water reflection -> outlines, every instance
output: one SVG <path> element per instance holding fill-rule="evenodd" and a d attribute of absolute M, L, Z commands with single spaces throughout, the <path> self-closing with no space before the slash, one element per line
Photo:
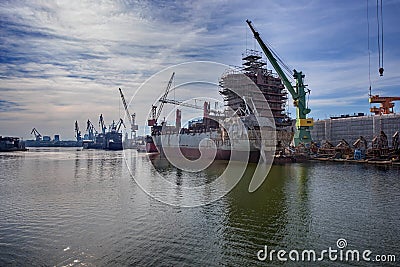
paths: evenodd
<path fill-rule="evenodd" d="M 158 173 L 162 173 L 167 180 L 178 186 L 178 190 L 169 193 L 179 201 L 182 194 L 180 187 L 208 183 L 220 175 L 227 163 L 220 162 L 199 173 L 190 173 L 177 169 L 156 157 L 150 161 L 145 154 L 139 154 L 135 151 L 118 152 L 61 150 L 43 150 L 22 154 L 14 153 L 7 156 L 0 154 L 1 169 L 0 176 L 0 266 L 15 265 L 47 265 L 142 266 L 176 266 L 180 265 L 207 266 L 260 266 L 256 254 L 265 244 L 274 249 L 325 249 L 329 246 L 334 247 L 338 238 L 346 238 L 351 248 L 370 249 L 376 253 L 399 253 L 400 224 L 399 201 L 400 194 L 399 169 L 382 170 L 369 166 L 321 164 L 294 164 L 273 166 L 266 180 L 256 192 L 249 193 L 248 188 L 255 166 L 250 165 L 237 186 L 223 198 L 208 205 L 195 208 L 172 207 L 149 197 L 138 186 L 128 171 L 128 166 L 134 175 L 140 175 L 156 192 L 165 193 L 162 188 L 157 188 Z M 204 191 L 202 196 L 207 199 L 212 192 Z M 323 266 L 336 265 L 330 262 L 324 262 Z"/>
<path fill-rule="evenodd" d="M 244 176 L 238 185 L 227 196 L 228 212 L 224 224 L 223 231 L 224 243 L 229 244 L 234 244 L 234 247 L 225 250 L 226 255 L 238 263 L 238 257 L 234 254 L 240 251 L 246 251 L 244 257 L 254 264 L 257 264 L 255 254 L 258 250 L 257 249 L 265 245 L 274 246 L 281 243 L 286 233 L 285 229 L 287 222 L 286 214 L 287 208 L 285 189 L 285 178 L 287 174 L 285 169 L 273 167 L 267 178 L 258 190 L 252 193 L 248 193 L 248 186 L 255 168 L 254 166 L 249 166 Z"/>
<path fill-rule="evenodd" d="M 238 264 L 243 261 L 243 257 L 253 264 L 257 264 L 257 259 L 254 253 L 256 253 L 258 248 L 266 245 L 275 246 L 282 243 L 288 232 L 287 225 L 288 220 L 287 215 L 291 202 L 286 200 L 288 181 L 295 171 L 293 169 L 280 166 L 274 166 L 265 181 L 259 189 L 252 193 L 249 193 L 249 184 L 256 168 L 256 164 L 249 164 L 243 177 L 234 189 L 217 203 L 211 204 L 211 206 L 224 206 L 223 211 L 218 215 L 221 219 L 219 227 L 220 231 L 219 249 L 225 261 L 232 263 L 233 265 Z M 156 156 L 151 158 L 152 163 L 158 172 L 174 177 L 176 185 L 188 184 L 194 186 L 201 182 L 208 182 L 213 180 L 223 172 L 226 166 L 226 162 L 216 162 L 200 173 L 194 174 L 187 173 L 168 164 L 166 160 Z M 303 168 L 303 174 L 299 180 L 303 182 L 298 188 L 302 193 L 303 202 L 307 201 L 306 197 L 307 187 L 306 168 Z M 209 192 L 204 191 L 204 196 L 206 199 Z M 174 193 L 179 196 L 180 190 Z"/>

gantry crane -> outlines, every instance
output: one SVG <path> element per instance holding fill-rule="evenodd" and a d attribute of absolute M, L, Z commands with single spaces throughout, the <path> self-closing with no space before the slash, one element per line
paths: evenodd
<path fill-rule="evenodd" d="M 308 107 L 306 99 L 306 95 L 310 90 L 306 90 L 306 86 L 304 83 L 304 79 L 305 75 L 301 71 L 299 72 L 294 69 L 293 72 L 293 76 L 296 81 L 296 85 L 294 88 L 288 79 L 273 54 L 271 49 L 264 43 L 259 34 L 254 28 L 249 20 L 246 20 L 255 38 L 259 44 L 263 51 L 283 82 L 286 88 L 292 96 L 296 110 L 296 126 L 297 130 L 294 136 L 294 141 L 295 147 L 301 143 L 309 143 L 312 141 L 310 131 L 312 128 L 314 123 L 312 118 L 307 118 L 307 115 L 312 111 Z"/>
<path fill-rule="evenodd" d="M 31 132 L 31 134 L 34 134 L 35 138 L 36 141 L 40 141 L 42 140 L 42 136 L 38 131 L 36 128 L 33 128 Z"/>
<path fill-rule="evenodd" d="M 157 125 L 157 122 L 160 116 L 164 105 L 172 84 L 174 78 L 175 72 L 173 72 L 169 81 L 167 87 L 163 96 L 159 99 L 160 105 L 157 111 L 157 107 L 153 105 L 152 108 L 151 120 L 150 118 L 148 121 L 148 126 L 153 126 Z"/>
<path fill-rule="evenodd" d="M 121 88 L 119 88 L 119 90 L 123 105 L 127 116 L 131 126 L 131 139 L 135 138 L 135 134 L 138 129 L 138 125 L 135 124 L 135 121 L 136 113 L 133 113 L 131 116 L 124 96 L 124 95 Z"/>
<path fill-rule="evenodd" d="M 390 114 L 394 113 L 394 112 L 393 108 L 395 104 L 393 101 L 400 101 L 400 97 L 382 97 L 378 95 L 373 95 L 369 97 L 369 102 L 372 103 L 380 103 L 380 107 L 379 108 L 374 106 L 370 108 L 370 112 L 374 113 L 375 115 Z"/>

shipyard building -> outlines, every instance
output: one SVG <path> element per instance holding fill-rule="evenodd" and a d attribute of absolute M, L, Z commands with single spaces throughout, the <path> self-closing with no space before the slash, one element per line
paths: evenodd
<path fill-rule="evenodd" d="M 343 115 L 339 117 L 331 117 L 330 119 L 318 120 L 314 122 L 314 126 L 311 131 L 312 139 L 316 142 L 321 142 L 328 141 L 335 145 L 339 143 L 343 139 L 350 143 L 355 142 L 361 135 L 367 140 L 372 140 L 376 136 L 383 130 L 388 137 L 389 146 L 392 146 L 392 137 L 396 132 L 400 130 L 400 114 L 393 114 L 375 115 L 367 116 L 363 114 L 358 114 L 356 115 Z"/>

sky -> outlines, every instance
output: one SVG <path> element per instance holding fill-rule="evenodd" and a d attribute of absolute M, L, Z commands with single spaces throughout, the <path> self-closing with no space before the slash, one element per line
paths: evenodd
<path fill-rule="evenodd" d="M 37 128 L 42 135 L 60 134 L 62 139 L 73 139 L 75 119 L 79 122 L 83 133 L 88 118 L 97 126 L 98 116 L 102 113 L 107 123 L 125 116 L 118 89 L 122 88 L 131 113 L 136 113 L 141 135 L 151 106 L 160 94 L 164 91 L 171 73 L 171 66 L 196 61 L 214 62 L 231 66 L 241 66 L 241 56 L 246 48 L 261 50 L 252 37 L 245 20 L 251 20 L 264 41 L 272 45 L 287 64 L 306 75 L 306 82 L 311 90 L 309 105 L 312 110 L 310 115 L 316 119 L 324 119 L 330 116 L 358 112 L 368 113 L 369 107 L 368 99 L 369 73 L 371 81 L 372 93 L 388 96 L 399 96 L 400 71 L 400 0 L 383 0 L 384 42 L 384 77 L 379 77 L 378 70 L 376 0 L 333 1 L 296 0 L 270 1 L 134 1 L 126 0 L 104 1 L 95 0 L 41 1 L 4 1 L 0 5 L 0 136 L 19 136 L 29 140 L 32 127 Z M 142 86 L 160 72 L 164 73 L 144 91 Z M 396 103 L 395 111 L 400 112 L 400 102 Z M 189 98 L 194 96 L 188 91 L 183 95 Z M 176 78 L 178 83 L 181 76 L 177 71 Z M 290 107 L 289 111 L 295 115 L 294 107 Z M 369 25 L 367 18 L 367 3 L 369 14 Z"/>

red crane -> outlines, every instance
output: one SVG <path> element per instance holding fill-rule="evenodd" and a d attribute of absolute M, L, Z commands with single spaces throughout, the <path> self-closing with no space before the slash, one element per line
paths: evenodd
<path fill-rule="evenodd" d="M 172 84 L 174 78 L 175 72 L 173 72 L 169 81 L 166 89 L 165 92 L 161 98 L 159 99 L 160 105 L 157 111 L 157 106 L 152 105 L 152 112 L 151 117 L 148 121 L 148 126 L 153 126 L 157 125 L 158 120 L 161 114 L 163 107 L 166 102 L 165 100 L 166 100 Z"/>
<path fill-rule="evenodd" d="M 400 101 L 400 97 L 384 97 L 377 95 L 372 95 L 374 96 L 370 96 L 369 101 L 371 103 L 380 103 L 380 107 L 379 108 L 374 106 L 370 108 L 370 112 L 374 113 L 375 115 L 390 114 L 394 113 L 393 108 L 395 104 L 393 101 Z"/>

